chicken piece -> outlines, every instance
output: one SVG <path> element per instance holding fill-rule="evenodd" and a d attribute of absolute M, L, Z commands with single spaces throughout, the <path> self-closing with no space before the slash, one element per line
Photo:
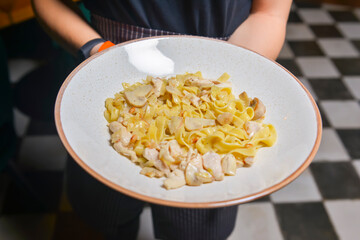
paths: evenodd
<path fill-rule="evenodd" d="M 174 163 L 175 161 L 176 160 L 172 157 L 171 156 L 169 151 L 167 147 L 161 147 L 160 150 L 159 156 L 160 160 L 171 163 Z"/>
<path fill-rule="evenodd" d="M 196 107 L 198 107 L 200 104 L 200 98 L 198 97 L 194 94 L 188 92 L 184 90 L 183 92 L 186 98 L 189 99 L 192 104 Z"/>
<path fill-rule="evenodd" d="M 170 170 L 168 165 L 159 159 L 159 153 L 156 149 L 150 148 L 145 148 L 143 153 L 143 157 L 149 161 L 153 162 L 154 167 L 166 174 L 167 176 L 170 172 Z"/>
<path fill-rule="evenodd" d="M 193 153 L 187 156 L 190 157 L 190 158 L 186 167 L 185 172 L 185 176 L 187 184 L 193 186 L 197 186 L 203 184 L 201 183 L 205 183 L 213 181 L 212 175 L 203 169 L 203 160 L 201 154 L 200 154 L 196 152 L 191 152 Z"/>
<path fill-rule="evenodd" d="M 181 148 L 181 154 L 176 158 L 180 161 L 186 160 L 188 151 L 183 148 Z"/>
<path fill-rule="evenodd" d="M 196 148 L 194 151 L 191 147 L 187 153 L 186 158 L 186 159 L 187 162 L 191 162 L 190 161 L 194 155 L 198 153 Z"/>
<path fill-rule="evenodd" d="M 152 167 L 144 167 L 140 172 L 140 174 L 142 174 L 146 176 L 151 177 L 151 178 L 154 177 L 160 178 L 164 176 L 164 173 Z"/>
<path fill-rule="evenodd" d="M 185 179 L 187 184 L 191 186 L 198 186 L 202 184 L 201 178 L 200 180 L 196 175 L 199 171 L 199 169 L 194 165 L 190 162 L 189 164 L 188 162 L 185 172 Z"/>
<path fill-rule="evenodd" d="M 161 79 L 157 78 L 152 78 L 152 80 L 151 81 L 154 87 L 154 94 L 157 98 L 158 97 L 161 95 L 161 91 L 163 83 L 163 81 Z"/>
<path fill-rule="evenodd" d="M 200 129 L 204 127 L 211 126 L 215 126 L 215 121 L 214 119 L 210 119 L 194 118 L 186 117 L 185 120 L 185 126 L 186 130 L 191 131 Z"/>
<path fill-rule="evenodd" d="M 203 165 L 206 170 L 212 174 L 216 181 L 217 180 L 218 181 L 223 180 L 224 176 L 224 173 L 222 172 L 221 161 L 221 157 L 216 153 L 212 152 L 208 152 L 203 155 Z"/>
<path fill-rule="evenodd" d="M 185 170 L 188 164 L 188 163 L 192 162 L 192 164 L 196 166 L 198 169 L 202 169 L 202 158 L 200 154 L 198 152 L 196 148 L 195 151 L 191 148 L 190 148 L 186 154 L 185 159 L 182 157 L 181 156 L 182 160 L 179 165 L 179 169 L 184 170 Z"/>
<path fill-rule="evenodd" d="M 221 125 L 230 124 L 232 122 L 233 118 L 233 114 L 228 112 L 223 112 L 225 113 L 220 114 L 217 116 L 217 120 Z"/>
<path fill-rule="evenodd" d="M 178 140 L 172 140 L 168 142 L 168 145 L 170 153 L 171 156 L 176 159 L 177 158 L 182 154 L 182 150 L 180 146 L 177 141 Z"/>
<path fill-rule="evenodd" d="M 165 180 L 164 181 L 164 186 L 167 190 L 171 189 L 175 189 L 183 186 L 186 184 L 184 172 L 178 169 L 176 169 L 171 173 L 170 173 L 168 178 Z"/>
<path fill-rule="evenodd" d="M 180 157 L 181 161 L 179 165 L 179 169 L 183 170 L 184 172 L 187 165 L 190 161 L 193 154 L 195 153 L 191 147 L 188 152 L 185 153 L 185 156 L 182 156 Z"/>
<path fill-rule="evenodd" d="M 175 139 L 170 141 L 166 142 L 166 144 L 160 144 L 160 156 L 159 154 L 160 159 L 165 160 L 171 162 L 176 162 L 176 159 L 182 155 L 182 150 L 180 146 Z"/>
<path fill-rule="evenodd" d="M 254 162 L 254 157 L 246 157 L 244 160 L 245 164 L 251 166 Z"/>
<path fill-rule="evenodd" d="M 138 158 L 135 152 L 127 148 L 123 145 L 121 141 L 118 142 L 113 145 L 115 150 L 123 155 L 127 157 L 131 157 L 130 158 L 132 162 L 136 162 Z"/>
<path fill-rule="evenodd" d="M 112 134 L 112 139 L 116 141 L 114 142 L 121 142 L 124 147 L 128 146 L 131 140 L 132 136 L 132 135 L 127 129 L 127 128 L 120 124 L 121 125 L 117 125 L 118 128 L 119 126 L 119 130 Z"/>
<path fill-rule="evenodd" d="M 159 153 L 156 149 L 150 148 L 145 148 L 143 152 L 143 157 L 149 161 L 151 161 L 155 162 L 155 160 L 159 159 Z"/>
<path fill-rule="evenodd" d="M 249 139 L 251 139 L 254 135 L 256 133 L 261 129 L 261 124 L 257 122 L 253 121 L 248 121 L 246 122 L 245 122 L 244 126 L 245 130 L 248 135 Z"/>
<path fill-rule="evenodd" d="M 254 115 L 252 119 L 252 120 L 256 120 L 261 118 L 265 115 L 266 109 L 264 105 L 258 98 L 255 98 L 250 102 L 250 106 L 254 109 Z"/>
<path fill-rule="evenodd" d="M 199 170 L 203 169 L 203 160 L 201 155 L 202 154 L 197 153 L 193 154 L 193 155 L 189 162 L 199 169 Z"/>
<path fill-rule="evenodd" d="M 188 150 L 186 158 L 181 161 L 179 165 L 179 169 L 185 171 L 186 168 L 191 159 L 191 158 L 194 153 L 195 152 L 191 149 L 189 149 L 189 152 Z"/>
<path fill-rule="evenodd" d="M 188 82 L 190 86 L 194 86 L 202 88 L 209 88 L 213 86 L 215 84 L 211 81 L 206 79 L 200 79 L 195 77 L 191 77 L 187 79 L 187 83 Z"/>
<path fill-rule="evenodd" d="M 179 169 L 185 171 L 186 167 L 187 167 L 188 161 L 184 160 L 182 160 L 179 165 Z"/>
<path fill-rule="evenodd" d="M 176 162 L 176 158 L 181 155 L 181 148 L 179 144 L 178 144 L 176 140 L 172 140 L 168 142 L 165 143 L 167 144 L 160 144 L 160 151 L 159 158 L 163 161 L 171 163 L 175 163 Z"/>
<path fill-rule="evenodd" d="M 171 134 L 173 134 L 182 126 L 183 122 L 183 117 L 175 116 L 173 116 L 169 122 L 168 127 Z"/>
<path fill-rule="evenodd" d="M 121 125 L 115 124 L 117 125 L 112 125 L 112 128 L 118 131 L 114 132 L 111 136 L 112 143 L 121 142 L 124 147 L 128 146 L 131 141 L 131 140 L 133 137 L 133 136 L 129 131 L 128 133 L 127 128 L 120 124 Z M 120 130 L 117 130 L 118 129 Z"/>
<path fill-rule="evenodd" d="M 112 130 L 110 131 L 114 133 L 118 131 L 119 131 L 122 126 L 122 124 L 120 122 L 114 121 L 109 124 L 109 129 Z"/>
<path fill-rule="evenodd" d="M 237 164 L 236 166 L 236 160 L 234 156 L 235 155 L 230 154 L 226 154 L 223 158 L 221 162 L 222 168 L 223 171 L 225 175 L 229 175 L 234 176 L 236 173 Z"/>
<path fill-rule="evenodd" d="M 159 159 L 156 159 L 154 162 L 154 167 L 155 167 L 159 170 L 163 172 L 166 176 L 169 176 L 170 172 L 171 172 L 169 166 L 165 163 Z"/>
<path fill-rule="evenodd" d="M 222 88 L 231 88 L 232 87 L 232 83 L 228 81 L 229 82 L 223 82 L 219 84 L 216 84 L 217 87 Z"/>
<path fill-rule="evenodd" d="M 212 175 L 207 171 L 203 169 L 200 169 L 196 174 L 195 172 L 195 176 L 203 183 L 208 183 L 213 182 L 214 179 Z"/>

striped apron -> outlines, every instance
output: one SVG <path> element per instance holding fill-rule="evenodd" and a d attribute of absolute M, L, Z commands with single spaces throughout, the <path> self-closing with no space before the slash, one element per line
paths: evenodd
<path fill-rule="evenodd" d="M 122 23 L 105 18 L 101 16 L 92 14 L 91 20 L 94 27 L 100 34 L 103 38 L 112 42 L 115 44 L 135 39 L 155 36 L 170 35 L 185 35 L 178 33 L 174 32 L 155 29 L 150 29 Z M 230 37 L 215 37 L 215 39 L 223 40 L 227 41 Z"/>

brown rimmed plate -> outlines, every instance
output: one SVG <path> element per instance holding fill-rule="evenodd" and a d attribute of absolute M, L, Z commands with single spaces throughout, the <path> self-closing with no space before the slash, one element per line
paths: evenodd
<path fill-rule="evenodd" d="M 67 150 L 79 165 L 94 177 L 113 189 L 138 199 L 158 204 L 177 207 L 198 208 L 207 208 L 228 206 L 248 202 L 269 194 L 285 186 L 301 174 L 311 162 L 319 147 L 322 132 L 321 119 L 316 103 L 306 88 L 288 71 L 277 63 L 249 50 L 232 45 L 226 42 L 199 37 L 179 36 L 163 36 L 132 41 L 109 48 L 81 63 L 66 79 L 58 94 L 55 110 L 56 126 L 61 139 Z M 109 143 L 110 136 L 103 113 L 105 99 L 122 90 L 122 82 L 135 83 L 148 75 L 159 76 L 167 76 L 197 71 L 201 71 L 205 77 L 215 79 L 225 72 L 230 75 L 235 95 L 245 90 L 250 97 L 259 97 L 267 107 L 265 122 L 274 124 L 279 138 L 272 148 L 264 148 L 259 151 L 252 166 L 238 169 L 236 176 L 227 177 L 222 181 L 195 187 L 186 186 L 176 190 L 165 190 L 162 186 L 163 179 L 149 178 L 139 174 L 141 168 L 116 152 Z"/>

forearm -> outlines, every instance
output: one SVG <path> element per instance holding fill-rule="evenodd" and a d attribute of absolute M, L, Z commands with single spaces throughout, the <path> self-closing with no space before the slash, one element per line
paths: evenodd
<path fill-rule="evenodd" d="M 34 10 L 37 17 L 39 21 L 50 35 L 66 49 L 72 53 L 76 55 L 77 50 L 87 42 L 92 39 L 101 37 L 94 29 L 90 27 L 84 19 L 70 7 L 71 2 L 66 4 L 60 0 L 32 0 Z"/>
<path fill-rule="evenodd" d="M 276 59 L 281 49 L 285 39 L 286 25 L 286 21 L 261 13 L 254 13 L 256 14 L 251 14 L 245 22 L 239 26 L 229 39 L 229 42 L 239 46 L 241 46 L 254 51 L 262 55 L 271 59 Z"/>
<path fill-rule="evenodd" d="M 250 16 L 238 27 L 232 35 L 229 40 L 233 44 L 244 47 L 259 53 L 271 59 L 275 60 L 279 54 L 285 40 L 286 26 L 287 21 L 292 1 L 293 0 L 253 0 L 253 3 Z"/>

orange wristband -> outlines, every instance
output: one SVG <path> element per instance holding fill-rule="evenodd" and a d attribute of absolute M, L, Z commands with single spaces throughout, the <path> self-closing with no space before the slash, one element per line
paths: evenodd
<path fill-rule="evenodd" d="M 100 47 L 98 51 L 99 52 L 100 52 L 106 49 L 115 45 L 115 44 L 110 41 L 107 41 L 103 43 Z"/>

